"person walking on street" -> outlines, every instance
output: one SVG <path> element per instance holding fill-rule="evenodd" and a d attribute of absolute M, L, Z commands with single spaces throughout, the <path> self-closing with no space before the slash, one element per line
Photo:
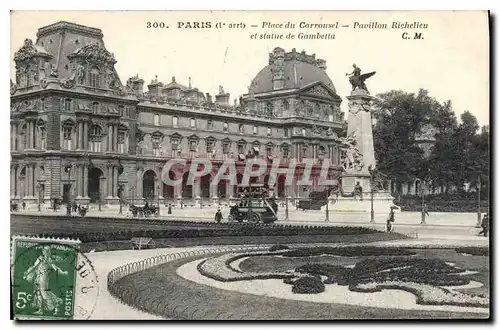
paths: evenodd
<path fill-rule="evenodd" d="M 391 207 L 390 210 L 390 212 L 386 222 L 386 231 L 388 232 L 392 232 L 393 230 L 393 223 L 395 220 L 395 216 L 394 207 Z"/>
<path fill-rule="evenodd" d="M 484 237 L 487 237 L 489 230 L 489 217 L 488 213 L 486 213 L 483 218 L 481 223 L 482 231 L 480 231 L 478 235 L 484 235 Z"/>
<path fill-rule="evenodd" d="M 215 221 L 218 223 L 220 223 L 223 217 L 221 212 L 220 208 L 219 208 L 216 213 L 215 216 Z"/>

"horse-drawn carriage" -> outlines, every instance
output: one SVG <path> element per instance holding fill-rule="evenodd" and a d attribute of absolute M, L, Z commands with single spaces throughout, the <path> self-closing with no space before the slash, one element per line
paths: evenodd
<path fill-rule="evenodd" d="M 278 220 L 277 216 L 278 206 L 273 197 L 269 197 L 269 191 L 261 184 L 255 184 L 250 186 L 238 186 L 238 191 L 236 204 L 231 206 L 228 218 L 229 221 L 236 221 L 240 222 L 247 221 L 255 223 L 272 223 Z"/>
<path fill-rule="evenodd" d="M 155 205 L 151 205 L 147 203 L 145 205 L 141 207 L 133 205 L 134 204 L 130 205 L 129 210 L 131 213 L 133 217 L 143 217 L 158 216 L 158 207 Z"/>

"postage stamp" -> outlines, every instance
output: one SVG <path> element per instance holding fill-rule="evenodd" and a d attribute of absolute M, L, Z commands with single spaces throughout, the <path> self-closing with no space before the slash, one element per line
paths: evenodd
<path fill-rule="evenodd" d="M 98 294 L 97 278 L 90 262 L 78 249 L 80 241 L 76 240 L 32 237 L 15 236 L 12 241 L 11 279 L 13 312 L 16 319 L 35 319 L 58 320 L 87 319 L 92 313 Z"/>

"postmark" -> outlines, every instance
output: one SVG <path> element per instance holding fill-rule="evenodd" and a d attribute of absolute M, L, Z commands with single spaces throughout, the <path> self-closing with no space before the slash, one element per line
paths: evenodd
<path fill-rule="evenodd" d="M 88 319 L 93 313 L 99 292 L 97 276 L 89 259 L 78 251 L 79 241 L 66 239 L 15 236 L 12 240 L 11 281 L 14 318 L 19 319 L 68 320 Z"/>

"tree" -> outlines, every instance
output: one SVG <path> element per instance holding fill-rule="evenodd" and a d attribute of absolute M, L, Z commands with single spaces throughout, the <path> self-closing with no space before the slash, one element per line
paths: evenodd
<path fill-rule="evenodd" d="M 424 151 L 415 144 L 415 136 L 421 133 L 422 127 L 431 122 L 431 118 L 435 117 L 440 104 L 433 98 L 429 96 L 427 90 L 421 89 L 417 94 L 394 90 L 389 92 L 377 95 L 378 99 L 375 105 L 374 115 L 376 122 L 373 130 L 375 154 L 378 161 L 377 166 L 380 171 L 400 182 L 406 182 L 428 175 L 428 165 L 424 157 Z"/>

